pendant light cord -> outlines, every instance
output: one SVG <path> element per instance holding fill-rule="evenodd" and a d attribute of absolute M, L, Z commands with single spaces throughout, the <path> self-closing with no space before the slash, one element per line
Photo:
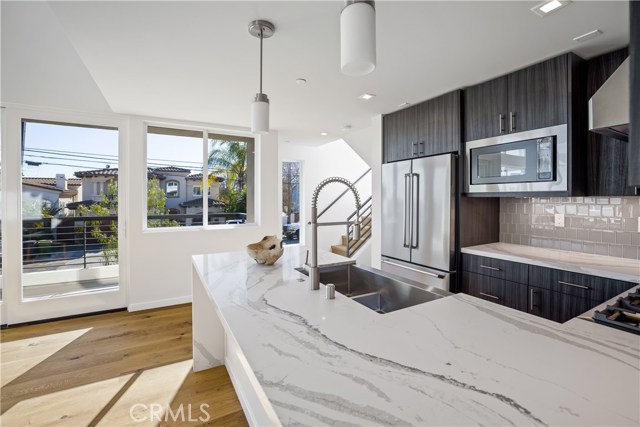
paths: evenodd
<path fill-rule="evenodd" d="M 262 77 L 263 69 L 262 71 L 263 57 L 263 29 L 264 28 L 260 27 L 260 86 L 259 93 L 262 93 Z"/>

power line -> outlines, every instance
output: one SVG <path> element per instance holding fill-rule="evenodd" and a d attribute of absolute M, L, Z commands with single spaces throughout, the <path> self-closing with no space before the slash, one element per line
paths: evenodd
<path fill-rule="evenodd" d="M 158 163 L 154 162 L 152 163 L 147 163 L 147 167 L 162 167 L 169 166 L 182 167 L 186 169 L 193 170 L 199 170 L 202 168 L 195 168 L 191 165 L 188 165 L 180 163 Z M 30 154 L 26 154 L 25 157 L 39 159 L 64 160 L 70 160 L 69 158 L 63 157 L 49 156 Z M 118 159 L 94 160 L 72 159 L 81 162 L 86 163 L 105 164 L 105 162 L 112 160 L 117 163 Z M 69 166 L 76 167 L 73 165 L 69 164 Z"/>
<path fill-rule="evenodd" d="M 27 151 L 36 153 L 51 154 L 65 155 L 77 157 L 96 159 L 113 160 L 118 160 L 118 155 L 105 154 L 95 153 L 88 153 L 73 151 L 58 150 L 54 150 L 34 148 L 27 148 L 23 151 L 27 152 Z M 192 164 L 197 166 L 202 164 L 202 162 L 190 161 L 186 160 L 182 160 L 178 163 L 183 164 Z M 153 158 L 149 158 L 146 160 L 158 161 L 163 162 L 170 161 L 172 160 L 166 159 Z"/>

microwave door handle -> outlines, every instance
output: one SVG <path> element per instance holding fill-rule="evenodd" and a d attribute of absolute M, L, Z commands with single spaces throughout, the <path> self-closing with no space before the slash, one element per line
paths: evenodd
<path fill-rule="evenodd" d="M 411 187 L 412 195 L 412 201 L 413 205 L 412 210 L 411 242 L 411 248 L 418 248 L 419 241 L 418 237 L 419 231 L 419 185 L 420 174 L 414 173 L 412 177 L 412 183 Z"/>
<path fill-rule="evenodd" d="M 409 230 L 408 224 L 411 220 L 409 216 L 411 209 L 408 205 L 410 201 L 411 196 L 410 189 L 410 174 L 408 173 L 404 175 L 404 189 L 403 224 L 403 246 L 406 248 L 410 248 L 410 243 L 407 237 L 407 233 Z"/>

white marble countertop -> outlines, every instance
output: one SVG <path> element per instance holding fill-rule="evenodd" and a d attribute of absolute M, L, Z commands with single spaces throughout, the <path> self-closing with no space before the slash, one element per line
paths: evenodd
<path fill-rule="evenodd" d="M 640 425 L 638 402 L 640 398 L 640 336 L 580 320 L 560 324 L 461 294 L 456 295 L 386 314 L 378 314 L 336 292 L 336 300 L 324 300 L 324 286 L 318 291 L 310 291 L 304 277 L 293 269 L 302 265 L 305 256 L 298 248 L 290 247 L 274 266 L 258 265 L 243 252 L 193 256 L 194 265 L 205 284 L 207 295 L 213 299 L 279 419 L 284 426 L 340 425 L 344 426 L 521 425 Z"/>
<path fill-rule="evenodd" d="M 513 244 L 499 242 L 462 248 L 461 252 L 475 255 L 496 258 L 516 262 L 563 270 L 636 283 L 640 283 L 640 261 L 636 260 L 568 251 Z"/>

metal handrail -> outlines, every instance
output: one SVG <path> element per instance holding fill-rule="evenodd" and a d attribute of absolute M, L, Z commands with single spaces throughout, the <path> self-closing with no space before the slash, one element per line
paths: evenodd
<path fill-rule="evenodd" d="M 346 194 L 350 191 L 348 187 L 339 195 L 326 207 L 318 214 L 317 218 L 319 218 L 325 213 Z M 351 184 L 355 185 L 356 184 L 366 176 L 372 169 L 370 168 L 366 171 Z"/>
<path fill-rule="evenodd" d="M 355 210 L 348 218 L 347 221 L 350 221 L 354 216 L 358 217 L 360 226 L 372 217 L 372 196 L 371 196 L 363 202 L 362 206 L 359 210 Z M 352 255 L 352 248 L 351 246 L 352 242 L 361 242 L 358 247 L 358 248 L 371 237 L 371 228 L 365 232 L 361 230 L 360 238 L 357 240 L 352 239 L 353 231 L 353 225 L 347 225 L 346 244 L 346 256 L 349 257 Z"/>

